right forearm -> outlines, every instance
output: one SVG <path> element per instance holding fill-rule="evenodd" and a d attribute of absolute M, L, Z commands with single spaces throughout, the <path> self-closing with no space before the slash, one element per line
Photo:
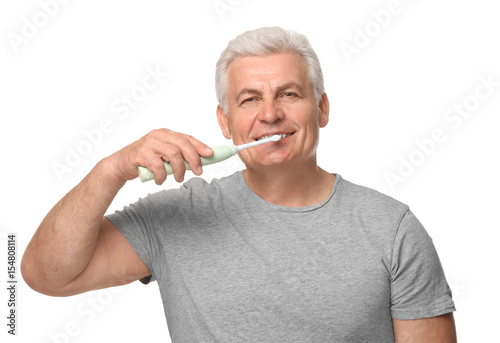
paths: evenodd
<path fill-rule="evenodd" d="M 23 274 L 29 275 L 33 281 L 58 287 L 66 285 L 84 270 L 93 254 L 96 244 L 102 219 L 107 209 L 115 196 L 124 183 L 114 179 L 109 170 L 109 161 L 105 159 L 97 164 L 87 176 L 51 209 L 40 225 L 27 248 L 23 260 Z"/>
<path fill-rule="evenodd" d="M 108 274 L 114 272 L 113 268 L 125 270 L 125 274 L 136 277 L 137 266 L 122 265 L 123 261 L 117 260 L 112 256 L 120 256 L 112 242 L 108 245 L 104 237 L 112 231 L 106 230 L 110 222 L 102 222 L 105 213 L 113 199 L 126 181 L 137 178 L 137 166 L 144 166 L 153 171 L 156 184 L 162 184 L 167 177 L 163 161 L 169 161 L 174 170 L 174 177 L 179 182 L 183 180 L 185 171 L 185 160 L 197 176 L 202 173 L 200 156 L 209 158 L 213 153 L 212 149 L 193 137 L 166 129 L 158 129 L 152 131 L 140 139 L 99 162 L 81 182 L 56 204 L 43 220 L 25 251 L 21 266 L 21 271 L 27 284 L 42 293 L 51 294 L 69 294 L 68 287 L 81 281 L 77 289 L 93 289 L 96 285 L 109 284 Z M 137 260 L 137 255 L 126 242 L 121 249 L 129 251 L 132 256 L 129 260 Z M 139 266 L 141 275 L 147 268 L 141 260 Z"/>

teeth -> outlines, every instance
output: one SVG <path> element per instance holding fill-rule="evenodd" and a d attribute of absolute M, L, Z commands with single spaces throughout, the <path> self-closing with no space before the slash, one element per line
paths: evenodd
<path fill-rule="evenodd" d="M 294 133 L 280 133 L 282 134 L 277 134 L 281 136 L 281 138 L 287 137 L 292 135 Z M 269 138 L 275 135 L 267 135 L 269 136 L 264 136 L 257 139 L 258 142 L 260 140 L 263 139 Z"/>

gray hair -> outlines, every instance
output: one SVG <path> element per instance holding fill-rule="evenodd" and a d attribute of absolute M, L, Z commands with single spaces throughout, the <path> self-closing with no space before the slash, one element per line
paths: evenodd
<path fill-rule="evenodd" d="M 302 34 L 292 31 L 288 31 L 280 27 L 264 27 L 242 33 L 228 43 L 228 45 L 222 53 L 216 65 L 215 83 L 217 100 L 227 116 L 228 112 L 227 100 L 228 82 L 227 70 L 232 61 L 239 57 L 246 56 L 263 56 L 278 53 L 294 53 L 303 57 L 307 61 L 309 78 L 314 86 L 315 97 L 318 105 L 324 92 L 324 82 L 323 75 L 318 57 L 312 48 L 307 38 Z"/>

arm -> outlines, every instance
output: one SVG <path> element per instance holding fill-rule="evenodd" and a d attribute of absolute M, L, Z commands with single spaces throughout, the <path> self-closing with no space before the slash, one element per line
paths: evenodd
<path fill-rule="evenodd" d="M 439 316 L 414 320 L 398 320 L 393 318 L 393 324 L 396 343 L 456 343 L 457 339 L 453 313 L 448 313 Z"/>
<path fill-rule="evenodd" d="M 88 266 L 95 265 L 98 260 L 102 260 L 104 253 L 105 237 L 111 237 L 109 233 L 110 229 L 103 220 L 104 213 L 117 193 L 124 183 L 113 180 L 112 176 L 106 174 L 106 162 L 101 160 L 82 181 L 54 206 L 44 219 L 35 233 L 24 254 L 21 265 L 22 275 L 27 284 L 34 289 L 44 294 L 57 296 L 62 295 L 70 295 L 67 288 Z M 90 263 L 92 256 L 96 256 L 96 262 Z M 88 289 L 82 291 L 93 289 L 93 285 L 89 285 Z"/>
<path fill-rule="evenodd" d="M 197 175 L 201 174 L 201 166 L 200 155 L 208 157 L 212 153 L 210 148 L 192 137 L 164 129 L 153 131 L 141 139 L 99 162 L 85 178 L 52 208 L 40 225 L 26 249 L 21 264 L 21 271 L 24 279 L 29 286 L 38 292 L 54 296 L 67 296 L 91 290 L 126 284 L 150 274 L 148 269 L 125 238 L 103 215 L 120 189 L 127 181 L 137 177 L 137 166 L 144 165 L 154 172 L 156 184 L 165 182 L 166 174 L 162 159 L 170 161 L 177 181 L 182 181 L 185 171 L 184 158 L 188 161 Z"/>

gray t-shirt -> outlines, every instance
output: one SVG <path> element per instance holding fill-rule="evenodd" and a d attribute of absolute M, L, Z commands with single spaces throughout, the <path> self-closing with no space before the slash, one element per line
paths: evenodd
<path fill-rule="evenodd" d="M 159 286 L 172 342 L 302 342 L 394 342 L 392 319 L 415 319 L 435 316 L 455 311 L 454 303 L 432 240 L 420 223 L 406 205 L 374 190 L 348 182 L 338 174 L 331 194 L 326 200 L 313 206 L 296 208 L 282 207 L 265 201 L 247 187 L 241 171 L 227 177 L 207 182 L 200 178 L 191 179 L 178 189 L 161 191 L 150 195 L 107 217 L 125 236 L 148 267 Z"/>

